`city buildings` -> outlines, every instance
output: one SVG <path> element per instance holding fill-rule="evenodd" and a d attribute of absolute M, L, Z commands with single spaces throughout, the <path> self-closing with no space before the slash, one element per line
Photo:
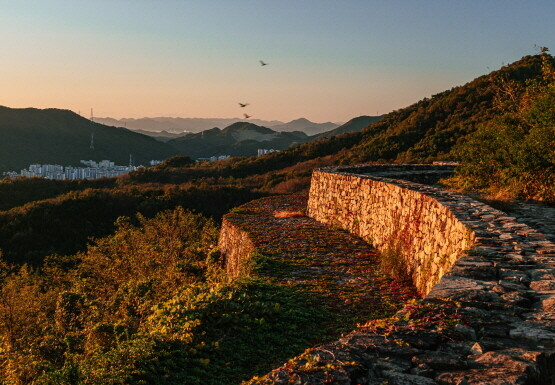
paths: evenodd
<path fill-rule="evenodd" d="M 222 155 L 218 156 L 214 156 L 207 158 L 197 158 L 196 161 L 211 161 L 224 160 L 229 158 L 231 156 L 229 155 Z"/>
<path fill-rule="evenodd" d="M 276 152 L 278 152 L 278 150 L 272 149 L 258 149 L 258 156 L 260 156 L 271 153 Z"/>
<path fill-rule="evenodd" d="M 40 177 L 48 179 L 64 180 L 90 179 L 94 179 L 106 177 L 112 177 L 128 173 L 144 166 L 116 166 L 113 161 L 105 160 L 98 162 L 91 160 L 81 160 L 81 163 L 87 167 L 79 167 L 44 164 L 36 164 L 30 165 L 28 169 L 23 169 L 18 173 L 14 171 L 4 172 L 3 175 L 9 177 Z M 150 164 L 156 164 L 160 162 L 152 160 Z"/>

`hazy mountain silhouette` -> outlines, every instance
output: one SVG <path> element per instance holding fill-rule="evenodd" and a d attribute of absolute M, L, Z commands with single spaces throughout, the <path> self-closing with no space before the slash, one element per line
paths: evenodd
<path fill-rule="evenodd" d="M 166 136 L 157 134 L 163 131 L 173 134 L 184 134 L 184 131 L 194 133 L 201 132 L 216 127 L 226 127 L 234 123 L 245 121 L 241 118 L 183 118 L 161 117 L 135 119 L 125 118 L 119 119 L 107 118 L 95 118 L 95 121 L 107 125 L 127 128 L 152 136 Z M 336 123 L 315 123 L 303 118 L 297 119 L 287 123 L 275 120 L 270 121 L 250 118 L 249 121 L 256 125 L 271 128 L 276 131 L 302 131 L 310 136 L 334 129 L 341 124 Z"/>
<path fill-rule="evenodd" d="M 316 123 L 312 122 L 305 118 L 301 118 L 279 125 L 271 126 L 272 129 L 276 131 L 302 131 L 310 136 L 318 134 L 332 130 L 340 126 L 340 124 L 330 122 L 322 123 Z"/>
<path fill-rule="evenodd" d="M 183 134 L 184 131 L 196 133 L 216 127 L 226 127 L 234 123 L 245 120 L 241 118 L 185 118 L 163 117 L 147 117 L 138 119 L 128 118 L 119 119 L 107 118 L 95 118 L 95 121 L 108 125 L 123 127 L 134 130 L 140 130 L 157 133 L 161 131 L 165 131 L 171 133 Z M 284 124 L 280 121 L 270 121 L 255 119 L 251 119 L 252 124 L 269 127 L 273 125 Z"/>

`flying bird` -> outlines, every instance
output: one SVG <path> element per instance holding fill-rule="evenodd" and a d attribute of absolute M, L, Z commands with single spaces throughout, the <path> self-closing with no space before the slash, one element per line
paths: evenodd
<path fill-rule="evenodd" d="M 247 119 L 251 117 L 251 116 L 247 114 L 243 114 L 244 118 Z"/>
<path fill-rule="evenodd" d="M 270 63 L 265 63 L 264 61 L 260 60 L 259 61 L 261 65 L 261 66 L 265 66 L 269 64 Z"/>
<path fill-rule="evenodd" d="M 241 108 L 245 107 L 249 105 L 249 103 L 240 103 L 239 101 L 238 105 L 239 104 Z"/>

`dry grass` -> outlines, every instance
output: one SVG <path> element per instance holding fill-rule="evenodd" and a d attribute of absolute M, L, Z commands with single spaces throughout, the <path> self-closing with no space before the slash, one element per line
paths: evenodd
<path fill-rule="evenodd" d="M 274 217 L 277 218 L 287 218 L 304 217 L 306 216 L 303 212 L 299 211 L 274 211 Z"/>

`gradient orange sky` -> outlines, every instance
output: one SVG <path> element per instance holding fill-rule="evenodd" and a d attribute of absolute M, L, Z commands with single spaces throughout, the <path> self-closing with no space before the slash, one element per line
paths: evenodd
<path fill-rule="evenodd" d="M 320 0 L 275 1 L 219 0 L 192 1 L 112 0 L 83 1 L 79 0 L 0 1 L 0 41 L 2 52 L 0 104 L 10 107 L 65 108 L 89 116 L 91 107 L 97 117 L 134 118 L 149 116 L 200 117 L 237 117 L 242 115 L 237 102 L 249 102 L 248 111 L 254 118 L 286 121 L 301 117 L 316 121 L 346 121 L 356 116 L 383 114 L 468 81 L 528 54 L 534 54 L 534 44 L 551 47 L 555 35 L 555 2 L 499 0 L 454 2 L 441 0 L 342 1 Z M 257 62 L 261 59 L 271 64 L 262 68 Z"/>

